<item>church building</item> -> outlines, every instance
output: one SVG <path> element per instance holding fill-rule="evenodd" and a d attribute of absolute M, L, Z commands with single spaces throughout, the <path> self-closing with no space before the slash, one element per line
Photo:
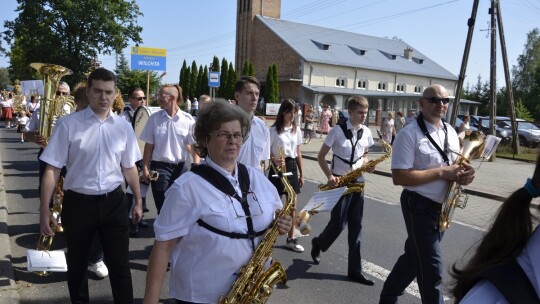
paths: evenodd
<path fill-rule="evenodd" d="M 281 7 L 281 0 L 237 0 L 237 21 L 235 67 L 242 67 L 246 61 L 252 62 L 255 68 L 255 73 L 264 89 L 268 67 L 273 64 L 277 64 L 280 93 L 283 98 L 290 98 L 304 104 L 310 104 L 316 107 L 322 103 L 333 108 L 347 109 L 346 100 L 350 95 L 361 95 L 369 99 L 369 115 L 366 124 L 379 125 L 382 118 L 389 112 L 396 113 L 400 111 L 406 115 L 409 110 L 418 111 L 418 100 L 425 88 L 430 85 L 436 83 L 443 85 L 453 97 L 458 77 L 404 41 L 370 36 L 333 29 L 288 21 L 280 19 Z"/>

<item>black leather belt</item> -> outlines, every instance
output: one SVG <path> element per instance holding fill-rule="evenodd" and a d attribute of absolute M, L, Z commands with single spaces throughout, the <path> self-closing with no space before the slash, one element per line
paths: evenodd
<path fill-rule="evenodd" d="M 71 190 L 67 190 L 66 193 L 74 198 L 88 200 L 104 200 L 111 196 L 115 195 L 122 192 L 122 188 L 123 187 L 119 186 L 118 187 L 111 191 L 107 193 L 96 195 L 89 195 L 76 192 Z"/>
<path fill-rule="evenodd" d="M 158 161 L 152 161 L 152 163 L 156 166 L 166 167 L 170 167 L 174 168 L 179 166 L 183 166 L 185 162 L 183 161 L 182 161 L 178 163 L 173 163 Z"/>

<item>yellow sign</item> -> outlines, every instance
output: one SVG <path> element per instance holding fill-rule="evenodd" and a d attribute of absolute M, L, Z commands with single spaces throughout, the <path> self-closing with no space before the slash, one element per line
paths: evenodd
<path fill-rule="evenodd" d="M 131 48 L 131 55 L 151 56 L 162 57 L 166 57 L 166 49 L 156 48 L 140 47 L 134 46 L 132 47 Z"/>

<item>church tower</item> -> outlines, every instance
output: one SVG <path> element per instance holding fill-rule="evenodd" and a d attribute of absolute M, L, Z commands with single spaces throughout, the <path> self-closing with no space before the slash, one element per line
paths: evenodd
<path fill-rule="evenodd" d="M 260 15 L 273 18 L 280 19 L 281 4 L 281 0 L 237 0 L 236 38 L 235 68 L 237 73 L 241 72 L 246 60 L 253 62 L 254 50 L 255 52 L 254 40 L 255 16 Z"/>

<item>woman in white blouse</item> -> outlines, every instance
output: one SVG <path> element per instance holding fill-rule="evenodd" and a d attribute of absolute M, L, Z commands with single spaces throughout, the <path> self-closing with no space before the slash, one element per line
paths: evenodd
<path fill-rule="evenodd" d="M 451 274 L 454 280 L 451 292 L 458 303 L 540 303 L 540 227 L 536 227 L 539 210 L 533 211 L 531 204 L 533 198 L 540 197 L 540 153 L 539 155 L 533 176 L 527 180 L 524 186 L 510 195 L 502 205 L 491 227 L 479 244 L 474 254 L 466 264 L 458 266 L 454 264 Z M 492 273 L 499 273 L 499 280 L 493 278 Z"/>
<path fill-rule="evenodd" d="M 268 227 L 277 219 L 278 233 L 282 235 L 288 232 L 292 225 L 292 218 L 288 215 L 275 219 L 277 213 L 282 206 L 278 193 L 261 171 L 256 168 L 242 165 L 236 161 L 241 147 L 249 133 L 250 117 L 240 108 L 221 101 L 209 103 L 200 109 L 194 132 L 196 152 L 204 158 L 204 162 L 176 179 L 166 193 L 163 207 L 154 224 L 155 240 L 149 261 L 146 279 L 146 287 L 143 303 L 158 303 L 166 271 L 170 260 L 169 283 L 169 295 L 179 303 L 217 303 L 221 296 L 226 296 L 237 278 L 241 267 L 247 263 L 263 238 Z M 248 183 L 245 191 L 246 175 Z M 218 181 L 213 183 L 210 177 Z"/>
<path fill-rule="evenodd" d="M 270 137 L 271 145 L 270 152 L 271 160 L 277 168 L 286 165 L 286 171 L 292 173 L 288 177 L 289 182 L 298 195 L 304 183 L 303 167 L 301 151 L 302 140 L 301 127 L 296 124 L 294 114 L 294 109 L 295 105 L 294 101 L 289 99 L 282 102 L 278 112 L 276 120 L 270 130 Z M 286 246 L 296 252 L 303 252 L 304 248 L 298 244 L 298 239 L 294 237 L 294 227 L 292 227 L 288 234 Z M 269 179 L 275 186 L 280 195 L 286 195 L 283 184 L 272 168 L 269 171 Z M 294 210 L 291 215 L 294 221 L 295 215 Z M 279 154 L 282 147 L 284 155 Z M 297 195 L 295 197 L 295 206 L 296 208 Z"/>

